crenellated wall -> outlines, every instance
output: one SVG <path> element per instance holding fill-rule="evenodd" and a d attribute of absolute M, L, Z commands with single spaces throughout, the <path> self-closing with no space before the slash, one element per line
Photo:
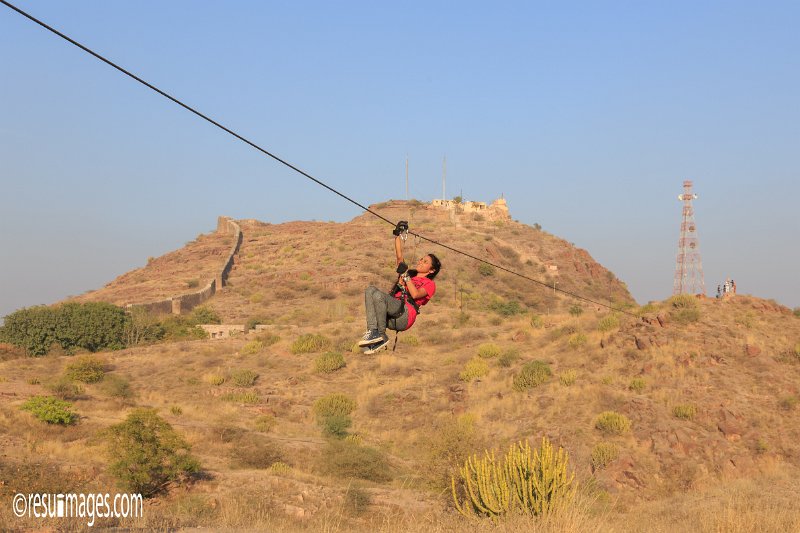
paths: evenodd
<path fill-rule="evenodd" d="M 234 242 L 223 266 L 214 279 L 210 281 L 200 290 L 175 296 L 158 301 L 126 304 L 125 308 L 142 307 L 150 312 L 179 314 L 189 311 L 210 298 L 220 289 L 225 286 L 229 274 L 234 264 L 234 258 L 237 253 L 242 242 L 243 236 L 239 225 L 229 217 L 218 216 L 217 233 L 228 233 L 234 235 Z"/>

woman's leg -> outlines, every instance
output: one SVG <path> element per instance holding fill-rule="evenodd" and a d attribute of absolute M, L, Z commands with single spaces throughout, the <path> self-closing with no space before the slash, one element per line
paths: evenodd
<path fill-rule="evenodd" d="M 365 305 L 367 328 L 368 331 L 378 330 L 378 321 L 377 317 L 378 315 L 375 306 L 375 298 L 372 296 L 377 292 L 381 292 L 377 288 L 371 285 L 365 290 Z"/>

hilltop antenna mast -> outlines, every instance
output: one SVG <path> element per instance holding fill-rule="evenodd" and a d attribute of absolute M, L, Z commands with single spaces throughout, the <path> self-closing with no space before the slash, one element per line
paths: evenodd
<path fill-rule="evenodd" d="M 406 201 L 410 200 L 409 199 L 409 162 L 408 155 L 407 153 L 405 165 L 406 188 Z"/>
<path fill-rule="evenodd" d="M 444 156 L 443 161 L 443 178 L 442 185 L 443 189 L 442 200 L 446 200 L 445 184 L 446 182 L 446 156 Z"/>
<path fill-rule="evenodd" d="M 673 290 L 673 295 L 686 294 L 706 294 L 702 266 L 699 249 L 699 245 L 694 217 L 692 201 L 699 197 L 692 192 L 692 180 L 683 181 L 684 193 L 678 196 L 679 200 L 683 201 L 683 208 L 681 230 Z"/>

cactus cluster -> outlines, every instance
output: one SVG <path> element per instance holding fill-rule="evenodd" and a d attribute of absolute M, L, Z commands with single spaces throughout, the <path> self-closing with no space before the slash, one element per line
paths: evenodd
<path fill-rule="evenodd" d="M 573 474 L 567 473 L 568 455 L 562 447 L 556 452 L 547 438 L 543 438 L 541 448 L 533 451 L 527 441 L 513 444 L 501 462 L 496 460 L 494 452 L 486 452 L 483 460 L 475 455 L 467 459 L 460 470 L 459 491 L 455 477 L 451 478 L 452 493 L 457 510 L 465 516 L 484 516 L 494 518 L 518 509 L 522 512 L 539 516 L 547 514 L 572 502 L 577 488 Z"/>

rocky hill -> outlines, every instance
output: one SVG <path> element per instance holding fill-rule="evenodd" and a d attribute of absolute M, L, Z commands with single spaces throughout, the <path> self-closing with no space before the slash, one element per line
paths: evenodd
<path fill-rule="evenodd" d="M 0 495 L 20 490 L 109 490 L 120 485 L 109 471 L 102 431 L 137 406 L 153 407 L 187 440 L 203 467 L 203 476 L 146 502 L 144 521 L 100 520 L 100 526 L 251 528 L 278 530 L 462 531 L 466 529 L 566 531 L 800 531 L 800 515 L 795 504 L 800 470 L 800 319 L 783 306 L 745 294 L 722 300 L 684 296 L 636 307 L 621 282 L 584 252 L 547 233 L 509 220 L 497 222 L 398 201 L 373 207 L 392 220 L 408 217 L 418 232 L 552 284 L 557 267 L 557 286 L 623 307 L 627 314 L 581 304 L 508 274 L 483 268 L 450 252 L 408 241 L 410 255 L 437 252 L 444 264 L 437 296 L 411 331 L 400 334 L 397 349 L 366 357 L 352 346 L 363 330 L 363 288 L 369 283 L 385 284 L 393 269 L 389 226 L 364 215 L 346 223 L 297 222 L 277 225 L 239 220 L 244 238 L 227 286 L 206 303 L 228 322 L 263 324 L 262 329 L 232 338 L 153 344 L 100 354 L 107 366 L 104 381 L 87 385 L 72 401 L 81 421 L 69 427 L 47 426 L 19 408 L 30 396 L 47 393 L 73 358 L 62 356 L 27 358 L 11 355 L 0 366 L 0 437 L 4 454 L 0 459 Z M 454 511 L 448 481 L 468 454 L 506 447 L 525 438 L 535 445 L 545 436 L 566 450 L 580 488 L 574 505 L 553 519 L 510 518 L 497 526 L 464 518 Z M 334 427 L 315 414 L 315 402 L 331 394 L 342 394 L 355 402 L 346 424 Z M 0 509 L 0 528 L 42 527 L 42 522 L 15 520 L 6 506 Z M 549 370 L 535 386 L 520 386 L 523 369 L 533 363 Z M 129 394 L 115 394 L 113 383 L 128 382 Z"/>

